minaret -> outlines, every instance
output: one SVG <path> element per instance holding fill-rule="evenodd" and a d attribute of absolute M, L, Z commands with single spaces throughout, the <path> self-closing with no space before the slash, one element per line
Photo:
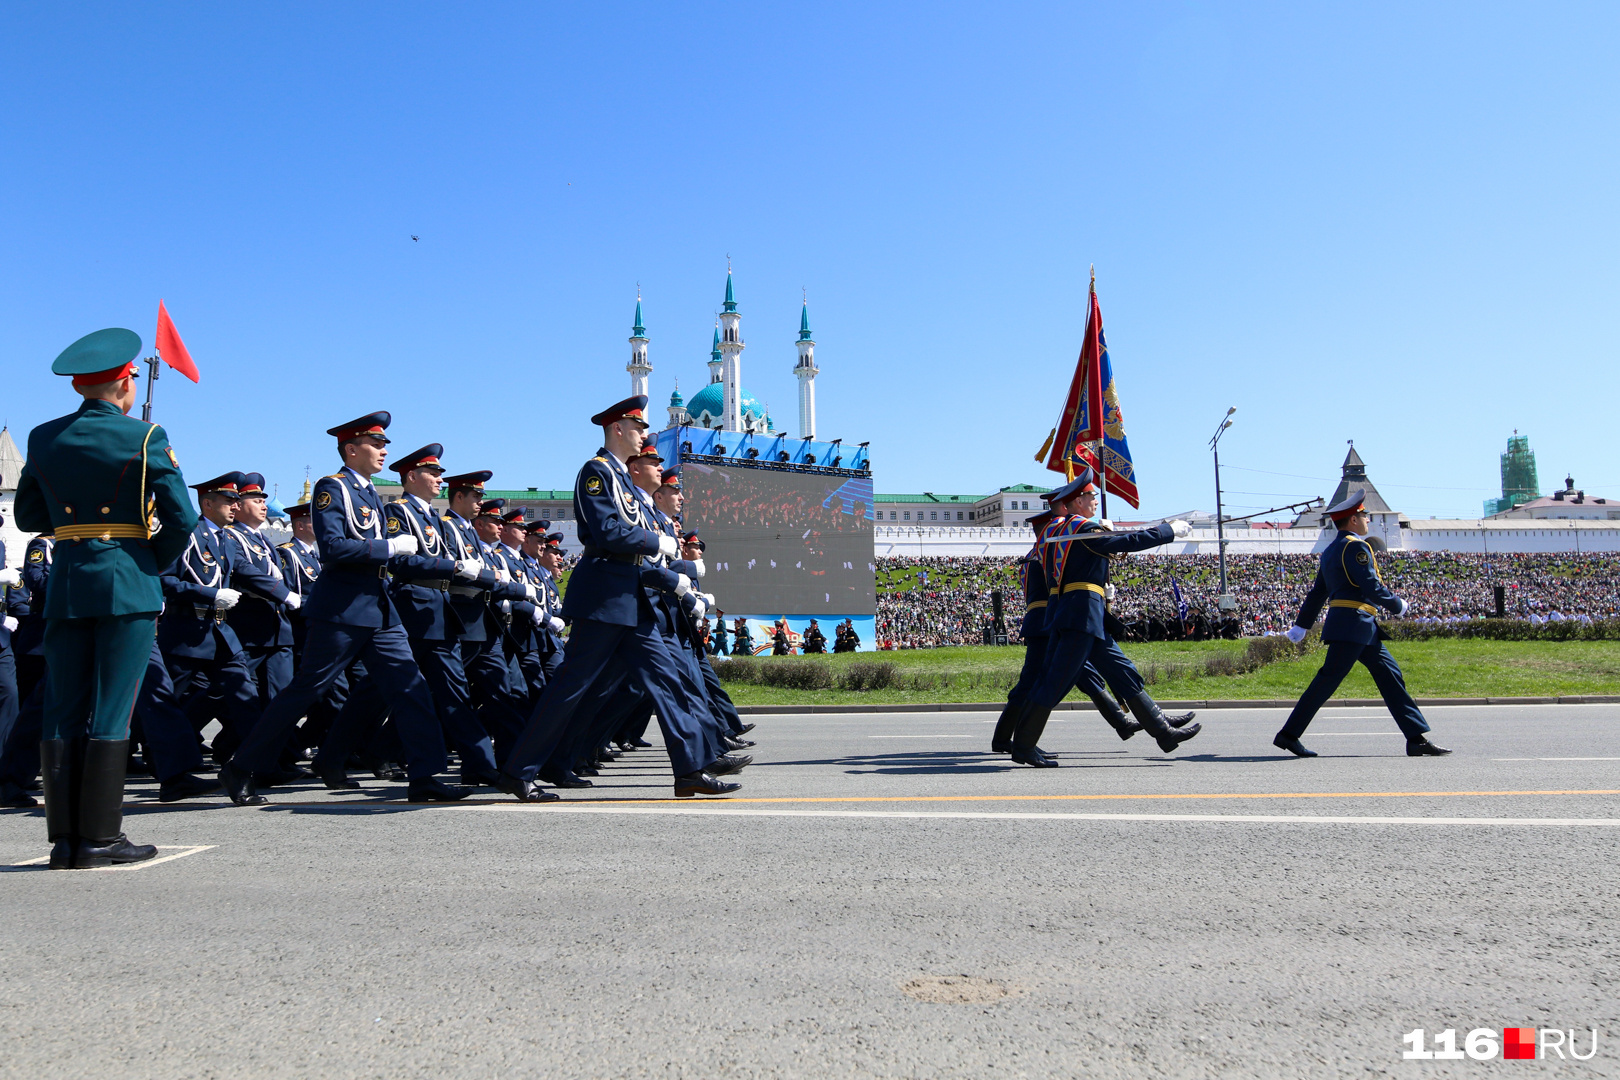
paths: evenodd
<path fill-rule="evenodd" d="M 668 427 L 673 428 L 688 424 L 690 419 L 684 405 L 684 399 L 680 392 L 677 378 L 668 408 L 669 422 Z"/>
<path fill-rule="evenodd" d="M 797 343 L 798 359 L 794 372 L 799 382 L 798 402 L 799 408 L 799 437 L 813 440 L 816 432 L 815 389 L 814 381 L 818 371 L 814 358 L 814 341 L 808 324 L 807 298 L 801 312 L 801 325 Z"/>
<path fill-rule="evenodd" d="M 741 407 L 740 358 L 744 345 L 740 335 L 740 315 L 737 311 L 730 268 L 728 268 L 725 298 L 721 315 L 721 337 L 719 347 L 722 358 L 723 407 L 721 428 L 726 431 L 742 431 Z"/>
<path fill-rule="evenodd" d="M 720 348 L 720 333 L 719 322 L 717 317 L 715 328 L 711 358 L 708 364 L 710 375 L 710 383 L 716 383 L 721 381 L 722 373 L 722 354 Z"/>
<path fill-rule="evenodd" d="M 631 396 L 647 395 L 648 391 L 648 377 L 653 369 L 647 358 L 648 339 L 645 333 L 639 289 L 632 335 L 628 340 L 632 347 L 631 359 L 626 369 L 631 375 Z"/>

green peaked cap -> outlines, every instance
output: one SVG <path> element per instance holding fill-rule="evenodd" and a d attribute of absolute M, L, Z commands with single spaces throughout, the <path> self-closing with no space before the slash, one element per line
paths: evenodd
<path fill-rule="evenodd" d="M 121 367 L 138 357 L 142 347 L 141 337 L 131 330 L 120 328 L 108 328 L 85 335 L 63 350 L 52 364 L 52 373 L 64 376 L 74 376 L 91 374 Z"/>

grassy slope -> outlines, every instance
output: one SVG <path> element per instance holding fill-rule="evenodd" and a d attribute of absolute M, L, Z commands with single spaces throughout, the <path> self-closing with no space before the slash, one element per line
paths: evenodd
<path fill-rule="evenodd" d="M 1402 667 L 1415 697 L 1543 696 L 1562 694 L 1620 694 L 1620 642 L 1519 642 L 1436 640 L 1393 644 L 1390 650 Z M 967 702 L 1000 700 L 1023 661 L 1023 649 L 978 646 L 824 658 L 834 665 L 877 659 L 898 663 L 906 673 L 951 675 L 951 686 L 924 691 L 801 691 L 732 683 L 726 687 L 737 704 L 823 704 Z M 1246 675 L 1156 681 L 1149 689 L 1158 699 L 1280 699 L 1297 697 L 1320 666 L 1321 652 L 1293 661 L 1277 663 Z M 1242 651 L 1242 642 L 1134 643 L 1123 648 L 1144 673 L 1156 664 L 1192 661 L 1215 650 Z M 1378 694 L 1364 668 L 1357 667 L 1335 696 L 1371 698 Z"/>

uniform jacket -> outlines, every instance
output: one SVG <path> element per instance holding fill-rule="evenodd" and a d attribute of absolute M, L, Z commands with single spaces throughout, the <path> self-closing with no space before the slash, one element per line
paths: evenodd
<path fill-rule="evenodd" d="M 27 543 L 22 570 L 22 584 L 26 587 L 29 598 L 25 613 L 13 612 L 19 620 L 19 627 L 12 640 L 12 646 L 16 655 L 42 656 L 45 622 L 43 599 L 46 595 L 54 553 L 55 540 L 47 535 L 33 538 Z"/>
<path fill-rule="evenodd" d="M 1046 634 L 1045 623 L 1050 597 L 1042 561 L 1043 548 L 1037 537 L 1037 542 L 1019 562 L 1017 570 L 1024 597 L 1025 610 L 1020 623 L 1020 636 L 1026 639 L 1032 636 L 1042 636 Z"/>
<path fill-rule="evenodd" d="M 463 625 L 450 602 L 448 590 L 454 575 L 456 562 L 447 545 L 445 522 L 430 505 L 425 512 L 415 499 L 408 495 L 385 506 L 386 532 L 390 538 L 405 535 L 416 536 L 419 546 L 418 555 L 394 558 L 390 564 L 391 580 L 389 592 L 399 611 L 410 638 L 434 641 L 456 640 L 461 636 Z"/>
<path fill-rule="evenodd" d="M 1375 616 L 1379 607 L 1398 614 L 1403 602 L 1381 581 L 1373 549 L 1360 535 L 1341 530 L 1320 556 L 1318 573 L 1295 621 L 1298 626 L 1310 628 L 1326 603 L 1327 609 L 1322 635 L 1324 641 L 1369 644 L 1378 638 L 1379 629 Z"/>
<path fill-rule="evenodd" d="M 1051 521 L 1042 533 L 1042 567 L 1048 586 L 1045 631 L 1049 634 L 1065 631 L 1078 631 L 1100 638 L 1106 637 L 1104 590 L 1109 580 L 1109 555 L 1157 547 L 1175 538 L 1168 522 L 1132 532 L 1113 532 L 1104 528 L 1098 520 L 1073 517 Z"/>
<path fill-rule="evenodd" d="M 316 481 L 312 495 L 311 517 L 322 568 L 305 613 L 309 620 L 362 628 L 379 628 L 393 625 L 400 617 L 386 590 L 385 574 L 391 565 L 382 501 L 372 484 L 347 469 Z"/>
<path fill-rule="evenodd" d="M 227 621 L 244 647 L 271 648 L 289 646 L 293 643 L 291 626 L 283 603 L 290 592 L 273 549 L 260 533 L 244 525 L 233 524 L 224 530 L 228 544 L 233 548 L 232 587 L 243 593 L 240 602 L 227 615 Z"/>
<path fill-rule="evenodd" d="M 56 572 L 42 601 L 46 618 L 79 618 L 158 612 L 164 603 L 159 574 L 183 549 L 196 522 L 180 467 L 161 427 L 130 418 L 109 401 L 87 399 L 75 413 L 39 425 L 28 434 L 27 461 L 20 476 L 14 504 L 17 526 L 26 532 L 57 533 Z M 97 527 L 117 527 L 134 535 L 103 538 Z M 154 517 L 160 529 L 147 537 L 147 523 Z"/>
<path fill-rule="evenodd" d="M 626 467 L 603 448 L 582 467 L 576 479 L 573 502 L 577 534 L 583 546 L 581 560 L 571 575 L 563 603 L 563 617 L 573 620 L 590 620 L 632 627 L 652 613 L 641 583 L 641 559 L 659 553 L 659 536 L 646 516 Z"/>
<path fill-rule="evenodd" d="M 453 513 L 441 517 L 449 556 L 454 559 L 485 560 L 485 567 L 476 580 L 469 582 L 453 581 L 448 590 L 449 601 L 462 624 L 461 640 L 483 642 L 490 639 L 490 628 L 496 625 L 490 604 L 524 594 L 520 585 L 498 582 L 494 567 L 486 560 L 487 550 L 470 522 Z"/>
<path fill-rule="evenodd" d="M 195 526 L 182 553 L 165 570 L 160 581 L 166 602 L 156 637 L 163 655 L 209 660 L 241 651 L 241 643 L 225 614 L 214 605 L 218 590 L 224 588 L 238 589 L 233 579 L 241 548 L 227 537 L 224 530 L 202 520 Z"/>
<path fill-rule="evenodd" d="M 536 605 L 528 600 L 525 592 L 524 596 L 511 598 L 507 612 L 510 616 L 507 632 L 509 643 L 519 652 L 533 652 L 537 647 L 538 641 L 534 624 Z M 489 546 L 496 564 L 507 571 L 511 578 L 511 582 L 520 588 L 525 585 L 538 583 L 532 578 L 529 565 L 520 551 L 514 553 L 498 540 Z"/>
<path fill-rule="evenodd" d="M 290 592 L 297 593 L 301 598 L 301 602 L 307 602 L 320 572 L 319 558 L 315 552 L 305 552 L 296 539 L 278 545 L 276 551 L 284 581 Z M 293 616 L 302 617 L 301 607 Z"/>

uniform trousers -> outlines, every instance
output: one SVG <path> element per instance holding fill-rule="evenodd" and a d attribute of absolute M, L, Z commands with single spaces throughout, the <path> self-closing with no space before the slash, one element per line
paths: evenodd
<path fill-rule="evenodd" d="M 471 703 L 471 692 L 457 641 L 426 641 L 417 639 L 411 641 L 411 649 L 423 676 L 427 681 L 447 739 L 456 745 L 461 754 L 463 772 L 493 774 L 497 768 L 491 736 L 483 727 Z"/>
<path fill-rule="evenodd" d="M 160 651 L 153 642 L 135 707 L 135 721 L 148 765 L 159 782 L 203 768 L 203 759 L 197 735 L 180 704 Z"/>
<path fill-rule="evenodd" d="M 497 761 L 504 760 L 526 725 L 529 711 L 526 695 L 513 677 L 503 639 L 496 634 L 483 641 L 460 640 L 459 648 L 464 670 L 483 730 L 492 736 Z"/>
<path fill-rule="evenodd" d="M 1094 651 L 1104 641 L 1083 630 L 1063 629 L 1049 635 L 1040 673 L 1028 694 L 1029 703 L 1037 708 L 1050 709 L 1058 705 L 1076 684 Z"/>
<path fill-rule="evenodd" d="M 1331 696 L 1358 660 L 1366 666 L 1397 725 L 1409 742 L 1420 740 L 1430 729 L 1415 702 L 1407 690 L 1401 670 L 1381 641 L 1376 640 L 1367 644 L 1337 641 L 1327 643 L 1327 654 L 1321 668 L 1297 703 L 1279 734 L 1279 738 L 1300 739 L 1319 709 Z"/>
<path fill-rule="evenodd" d="M 18 685 L 16 657 L 12 648 L 8 644 L 0 647 L 0 747 L 4 746 L 15 726 L 22 704 Z"/>
<path fill-rule="evenodd" d="M 256 723 L 262 710 L 257 684 L 241 651 L 224 652 L 224 643 L 216 639 L 216 656 L 212 659 L 202 659 L 171 654 L 164 658 L 167 672 L 172 681 L 174 693 L 194 730 L 200 733 L 218 715 L 225 730 L 221 735 L 227 746 L 239 745 Z"/>
<path fill-rule="evenodd" d="M 1144 684 L 1139 673 L 1110 636 L 1095 642 L 1090 655 L 1073 685 L 1089 696 L 1111 691 L 1115 697 L 1124 700 L 1142 691 Z M 1007 698 L 1009 704 L 1017 704 L 1030 696 L 1041 677 L 1050 640 L 1046 634 L 1032 634 L 1025 637 L 1026 653 L 1019 677 Z"/>
<path fill-rule="evenodd" d="M 41 655 L 19 655 L 15 657 L 18 680 L 19 713 L 8 736 L 0 747 L 0 780 L 26 787 L 38 775 L 40 766 L 39 755 L 43 718 L 45 681 L 45 664 Z"/>
<path fill-rule="evenodd" d="M 544 690 L 516 745 L 502 767 L 507 774 L 530 782 L 570 732 L 575 730 L 580 707 L 615 658 L 625 665 L 632 683 L 649 695 L 657 712 L 676 776 L 697 772 L 715 759 L 707 751 L 708 740 L 694 718 L 678 704 L 685 696 L 680 686 L 681 675 L 667 643 L 650 615 L 644 614 L 635 627 L 616 625 L 585 619 L 575 622 L 563 664 Z"/>
<path fill-rule="evenodd" d="M 286 690 L 274 700 L 233 757 L 233 764 L 245 771 L 269 771 L 277 767 L 278 757 L 299 720 L 357 658 L 363 658 L 368 672 L 389 707 L 406 751 L 406 769 L 411 780 L 430 777 L 446 768 L 446 750 L 430 689 L 413 657 L 405 630 L 398 622 L 381 628 L 355 627 L 310 620 L 303 666 Z"/>
<path fill-rule="evenodd" d="M 62 619 L 47 618 L 44 637 L 46 672 L 42 740 L 88 738 L 119 741 L 128 738 L 130 722 L 155 638 L 156 612 L 127 615 Z"/>
<path fill-rule="evenodd" d="M 243 645 L 244 662 L 257 687 L 261 709 L 290 684 L 295 673 L 293 653 L 290 646 L 271 646 Z"/>

